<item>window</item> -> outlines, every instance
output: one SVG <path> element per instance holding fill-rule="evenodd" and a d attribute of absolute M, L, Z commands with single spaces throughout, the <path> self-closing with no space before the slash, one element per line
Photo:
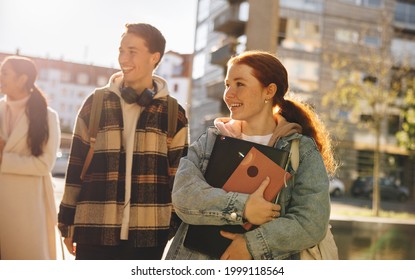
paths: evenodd
<path fill-rule="evenodd" d="M 395 6 L 395 21 L 414 27 L 415 27 L 415 4 L 411 3 L 397 2 Z"/>
<path fill-rule="evenodd" d="M 197 28 L 196 36 L 195 49 L 197 51 L 205 47 L 207 43 L 208 33 L 208 24 L 206 23 L 204 23 Z"/>
<path fill-rule="evenodd" d="M 415 42 L 410 40 L 403 39 L 397 38 L 393 38 L 391 44 L 391 51 L 393 56 L 395 60 L 400 62 L 403 63 L 409 63 L 413 66 L 415 66 Z"/>
<path fill-rule="evenodd" d="M 247 38 L 245 34 L 238 37 L 237 42 L 239 43 L 236 46 L 236 53 L 241 53 L 246 50 L 246 48 Z"/>
<path fill-rule="evenodd" d="M 338 119 L 344 120 L 348 120 L 349 118 L 350 113 L 351 112 L 347 111 L 340 109 L 338 112 Z"/>
<path fill-rule="evenodd" d="M 405 22 L 406 14 L 406 5 L 408 4 L 397 2 L 395 6 L 395 20 L 401 22 Z"/>
<path fill-rule="evenodd" d="M 373 122 L 373 116 L 371 115 L 364 114 L 360 115 L 360 120 L 362 123 L 366 123 Z"/>
<path fill-rule="evenodd" d="M 373 47 L 380 47 L 381 44 L 379 36 L 376 36 L 366 35 L 363 42 L 366 46 Z"/>
<path fill-rule="evenodd" d="M 351 4 L 360 5 L 356 3 L 361 1 L 353 0 L 341 0 L 339 1 Z"/>
<path fill-rule="evenodd" d="M 357 170 L 359 175 L 364 176 L 369 176 L 374 173 L 373 172 L 373 151 L 359 150 L 357 152 Z"/>
<path fill-rule="evenodd" d="M 69 83 L 71 80 L 71 73 L 67 71 L 62 71 L 61 76 L 61 82 L 65 83 Z"/>
<path fill-rule="evenodd" d="M 344 120 L 342 121 L 350 122 L 351 120 L 351 112 L 348 110 L 347 110 L 340 107 L 338 108 L 337 108 L 330 110 L 329 114 L 330 120 L 335 121 Z"/>
<path fill-rule="evenodd" d="M 194 57 L 193 64 L 193 68 L 192 77 L 193 79 L 197 79 L 203 76 L 205 72 L 205 70 L 206 58 L 204 53 L 199 53 Z"/>
<path fill-rule="evenodd" d="M 315 12 L 322 12 L 323 8 L 323 0 L 280 0 L 280 6 L 283 7 L 301 10 Z"/>
<path fill-rule="evenodd" d="M 244 21 L 248 21 L 249 17 L 249 6 L 248 2 L 244 2 L 240 4 L 239 11 L 239 20 Z"/>
<path fill-rule="evenodd" d="M 336 29 L 335 32 L 334 36 L 336 41 L 341 43 L 358 44 L 359 42 L 359 35 L 358 31 L 353 30 L 349 29 Z M 380 37 L 376 35 L 365 35 L 362 39 L 361 43 L 367 46 L 372 47 L 380 47 L 381 44 Z"/>
<path fill-rule="evenodd" d="M 280 32 L 278 40 L 279 45 L 283 47 L 288 49 L 292 49 L 301 50 L 309 52 L 316 52 L 320 51 L 321 47 L 321 35 L 320 28 L 319 24 L 314 22 L 300 19 L 290 18 L 280 18 Z"/>
<path fill-rule="evenodd" d="M 378 79 L 376 79 L 378 78 L 372 75 L 365 75 L 362 79 L 362 81 L 366 83 L 377 84 Z"/>
<path fill-rule="evenodd" d="M 383 0 L 363 0 L 364 5 L 369 7 L 378 8 L 383 7 Z"/>
<path fill-rule="evenodd" d="M 398 115 L 389 115 L 388 118 L 388 134 L 390 135 L 394 135 L 399 131 L 400 125 L 400 119 Z"/>
<path fill-rule="evenodd" d="M 384 0 L 341 0 L 339 1 L 343 2 L 359 6 L 362 6 L 374 8 L 382 8 L 384 5 Z"/>
<path fill-rule="evenodd" d="M 199 23 L 200 22 L 207 18 L 209 15 L 209 8 L 210 0 L 200 0 L 198 4 L 198 13 L 197 18 Z"/>
<path fill-rule="evenodd" d="M 296 59 L 288 58 L 283 61 L 289 74 L 289 81 L 291 89 L 296 92 L 313 92 L 318 89 L 319 73 L 319 64 L 316 62 Z"/>
<path fill-rule="evenodd" d="M 84 85 L 88 84 L 89 80 L 89 78 L 88 74 L 84 73 L 79 73 L 77 76 L 77 83 L 80 84 Z"/>
<path fill-rule="evenodd" d="M 177 65 L 173 65 L 172 74 L 174 76 L 181 76 L 183 72 L 183 65 L 181 64 L 175 64 Z"/>
<path fill-rule="evenodd" d="M 355 70 L 351 70 L 347 71 L 346 69 L 346 71 L 342 73 L 349 76 L 348 81 L 352 83 L 359 84 L 368 83 L 375 84 L 378 82 L 378 78 L 372 75 L 361 71 Z"/>
<path fill-rule="evenodd" d="M 357 44 L 359 39 L 359 35 L 357 31 L 350 30 L 344 29 L 338 29 L 336 30 L 335 31 L 335 40 L 338 42 L 346 43 Z"/>
<path fill-rule="evenodd" d="M 287 18 L 280 18 L 279 29 L 278 44 L 279 46 L 283 44 L 281 43 L 285 40 L 286 36 L 287 22 Z"/>
<path fill-rule="evenodd" d="M 101 87 L 102 86 L 106 85 L 108 82 L 108 78 L 104 76 L 98 76 L 97 79 L 97 86 Z"/>

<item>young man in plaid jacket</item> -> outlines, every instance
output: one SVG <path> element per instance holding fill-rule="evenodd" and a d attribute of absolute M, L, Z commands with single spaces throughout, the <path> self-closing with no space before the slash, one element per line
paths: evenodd
<path fill-rule="evenodd" d="M 165 39 L 158 29 L 148 24 L 126 24 L 126 29 L 121 38 L 118 57 L 121 71 L 113 75 L 105 89 L 101 114 L 93 157 L 85 176 L 81 180 L 81 173 L 90 145 L 90 140 L 88 128 L 93 95 L 87 98 L 79 112 L 74 130 L 69 164 L 66 177 L 65 190 L 58 215 L 59 225 L 65 243 L 69 251 L 75 253 L 74 243 L 76 243 L 76 259 L 161 259 L 165 247 L 169 238 L 174 234 L 176 219 L 171 202 L 171 191 L 175 173 L 181 157 L 187 153 L 188 139 L 188 121 L 184 110 L 179 104 L 177 118 L 177 127 L 174 136 L 168 139 L 168 121 L 167 98 L 169 94 L 166 81 L 153 74 L 165 51 Z"/>

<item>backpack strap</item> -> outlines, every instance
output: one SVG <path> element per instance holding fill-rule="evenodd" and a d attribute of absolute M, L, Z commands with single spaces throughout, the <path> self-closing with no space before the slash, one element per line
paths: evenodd
<path fill-rule="evenodd" d="M 299 164 L 299 139 L 294 139 L 293 141 L 292 139 L 290 153 L 291 154 L 290 159 L 291 165 L 294 171 L 297 171 Z"/>
<path fill-rule="evenodd" d="M 289 163 L 291 163 L 291 166 L 295 172 L 297 171 L 299 164 L 299 139 L 295 139 L 291 141 L 290 153 L 289 158 Z M 278 203 L 280 194 L 279 192 L 275 200 L 275 203 Z M 287 186 L 287 179 L 285 175 L 284 180 L 284 184 L 286 188 Z M 288 162 L 286 166 L 287 168 L 288 164 Z M 287 171 L 286 174 L 288 173 Z"/>
<path fill-rule="evenodd" d="M 178 104 L 177 100 L 169 95 L 167 96 L 168 106 L 168 125 L 167 138 L 167 142 L 168 146 L 169 146 L 176 132 L 177 126 L 178 105 Z"/>
<path fill-rule="evenodd" d="M 100 122 L 101 113 L 103 105 L 103 99 L 105 90 L 104 88 L 100 88 L 95 90 L 93 97 L 92 105 L 90 115 L 89 126 L 90 144 L 90 148 L 87 154 L 81 174 L 80 178 L 83 179 L 90 164 L 91 163 L 94 151 L 94 147 L 96 140 L 96 136 L 98 131 L 98 127 Z M 177 100 L 169 95 L 167 99 L 168 101 L 168 128 L 167 143 L 169 146 L 176 132 L 177 126 L 178 104 Z"/>
<path fill-rule="evenodd" d="M 82 181 L 91 162 L 93 155 L 94 151 L 94 147 L 96 140 L 96 136 L 98 131 L 98 127 L 100 122 L 101 115 L 103 104 L 103 99 L 105 90 L 104 88 L 96 89 L 93 95 L 92 107 L 91 108 L 89 124 L 90 146 L 89 150 L 86 157 L 82 171 L 80 177 Z"/>

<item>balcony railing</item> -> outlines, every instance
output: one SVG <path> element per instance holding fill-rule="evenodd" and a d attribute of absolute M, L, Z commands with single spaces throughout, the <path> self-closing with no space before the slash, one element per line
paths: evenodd
<path fill-rule="evenodd" d="M 219 82 L 217 83 L 211 84 L 207 86 L 207 95 L 208 97 L 216 100 L 220 100 L 222 99 L 225 87 L 223 82 Z"/>
<path fill-rule="evenodd" d="M 215 51 L 214 50 L 211 54 L 211 64 L 213 64 L 221 66 L 225 66 L 228 60 L 235 54 L 236 44 L 234 43 L 229 43 L 225 45 L 224 45 Z"/>
<path fill-rule="evenodd" d="M 214 21 L 214 30 L 218 32 L 222 32 L 229 35 L 233 36 L 238 37 L 245 33 L 245 29 L 246 21 L 242 20 L 240 14 L 239 5 L 235 4 L 237 5 L 232 5 L 217 16 Z"/>

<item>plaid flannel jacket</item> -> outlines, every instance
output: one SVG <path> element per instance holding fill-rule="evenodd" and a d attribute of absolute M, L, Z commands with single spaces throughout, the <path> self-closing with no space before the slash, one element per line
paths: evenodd
<path fill-rule="evenodd" d="M 81 170 L 89 148 L 89 138 L 88 127 L 92 102 L 91 95 L 84 103 L 78 115 L 73 136 L 70 158 L 66 178 L 65 190 L 58 216 L 59 223 L 65 226 L 74 225 L 74 241 L 78 243 L 102 245 L 119 245 L 125 190 L 125 165 L 126 157 L 122 142 L 123 122 L 120 99 L 118 95 L 108 90 L 105 94 L 101 118 L 99 126 L 93 159 L 83 181 L 80 178 Z M 188 141 L 188 122 L 184 110 L 180 105 L 177 120 L 177 132 L 167 148 L 167 131 L 168 127 L 167 98 L 162 97 L 154 100 L 142 112 L 136 128 L 132 168 L 132 178 L 131 189 L 129 239 L 135 247 L 145 247 L 162 246 L 167 243 L 172 215 L 171 192 L 175 174 L 181 157 L 187 153 Z"/>

